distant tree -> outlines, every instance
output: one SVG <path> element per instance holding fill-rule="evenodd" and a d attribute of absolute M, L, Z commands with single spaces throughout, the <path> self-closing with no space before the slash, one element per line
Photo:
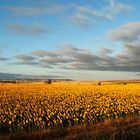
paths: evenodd
<path fill-rule="evenodd" d="M 101 85 L 101 81 L 100 80 L 97 84 L 97 85 Z"/>
<path fill-rule="evenodd" d="M 125 83 L 124 81 L 123 85 L 127 85 L 126 81 Z"/>
<path fill-rule="evenodd" d="M 52 80 L 50 78 L 48 81 L 48 84 L 52 84 Z"/>
<path fill-rule="evenodd" d="M 15 84 L 16 84 L 16 80 L 13 80 L 12 83 Z"/>
<path fill-rule="evenodd" d="M 50 79 L 46 80 L 48 81 L 44 81 L 44 84 L 52 84 L 52 80 Z"/>

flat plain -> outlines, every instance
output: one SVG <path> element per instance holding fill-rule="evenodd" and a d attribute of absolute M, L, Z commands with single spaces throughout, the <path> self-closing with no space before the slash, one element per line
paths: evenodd
<path fill-rule="evenodd" d="M 0 139 L 6 138 L 9 139 L 20 139 L 21 137 L 25 139 L 34 139 L 39 137 L 42 139 L 61 139 L 81 139 L 81 137 L 85 139 L 98 139 L 99 136 L 101 140 L 110 138 L 115 139 L 119 138 L 120 139 L 127 139 L 128 137 L 133 138 L 139 137 L 140 138 L 138 134 L 140 131 L 140 84 L 136 82 L 119 82 L 115 81 L 111 82 L 88 82 L 76 81 L 74 82 L 52 82 L 52 84 L 36 83 L 5 84 L 0 84 L 0 135 L 1 135 Z M 102 132 L 106 129 L 106 133 Z M 132 137 L 128 136 L 131 135 Z"/>

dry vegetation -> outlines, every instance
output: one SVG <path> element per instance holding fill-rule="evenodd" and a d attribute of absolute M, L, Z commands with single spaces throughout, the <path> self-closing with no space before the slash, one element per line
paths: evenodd
<path fill-rule="evenodd" d="M 140 84 L 132 84 L 122 85 L 124 84 L 106 85 L 80 84 L 74 83 L 68 84 L 64 83 L 58 84 L 55 83 L 50 85 L 46 84 L 8 84 L 0 85 L 0 134 L 3 135 L 10 135 L 3 138 L 6 139 L 46 139 L 68 139 L 66 140 L 75 139 L 95 139 L 99 139 L 103 140 L 108 139 L 122 139 L 124 140 L 129 138 L 134 139 L 140 138 L 140 117 L 139 119 L 140 111 Z M 0 139 L 3 139 L 2 135 Z"/>

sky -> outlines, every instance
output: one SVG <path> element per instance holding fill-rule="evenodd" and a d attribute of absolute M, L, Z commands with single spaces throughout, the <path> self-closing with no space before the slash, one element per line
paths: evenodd
<path fill-rule="evenodd" d="M 16 79 L 28 77 L 35 78 L 55 78 L 85 80 L 95 80 L 140 79 L 140 18 L 139 14 L 140 4 L 140 0 L 0 0 L 0 78 L 7 78 L 11 77 Z"/>

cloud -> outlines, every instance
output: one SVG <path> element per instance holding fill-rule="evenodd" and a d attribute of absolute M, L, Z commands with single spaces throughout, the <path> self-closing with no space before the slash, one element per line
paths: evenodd
<path fill-rule="evenodd" d="M 15 62 L 15 64 L 28 65 L 38 65 L 38 62 L 34 61 L 37 59 L 35 57 L 27 55 L 21 54 L 23 55 L 17 55 L 15 56 L 16 60 L 17 60 L 19 61 Z"/>
<path fill-rule="evenodd" d="M 0 61 L 8 61 L 10 59 L 5 57 L 0 57 Z"/>
<path fill-rule="evenodd" d="M 3 9 L 5 9 L 12 12 L 17 15 L 33 16 L 42 15 L 46 14 L 49 15 L 58 14 L 64 12 L 65 10 L 69 10 L 72 6 L 71 4 L 67 5 L 54 4 L 52 5 L 53 4 L 50 5 L 46 4 L 42 6 L 8 6 Z M 48 6 L 45 6 L 46 5 Z"/>
<path fill-rule="evenodd" d="M 62 44 L 57 46 L 57 48 L 60 48 L 58 49 L 53 51 L 41 50 L 34 51 L 33 50 L 32 55 L 40 57 L 57 57 L 69 54 L 73 54 L 74 56 L 74 53 L 78 51 L 79 52 L 85 51 L 88 49 L 83 49 L 74 47 L 74 44 L 68 43 L 66 44 Z"/>
<path fill-rule="evenodd" d="M 45 7 L 44 9 L 43 7 L 43 9 L 40 7 L 29 7 L 15 6 L 8 6 L 6 7 L 5 8 L 5 9 L 15 13 L 19 15 L 26 15 L 30 16 L 35 15 L 39 15 L 47 12 Z"/>
<path fill-rule="evenodd" d="M 116 17 L 115 16 L 123 12 L 130 11 L 134 9 L 134 7 L 130 5 L 125 4 L 118 2 L 115 0 L 108 0 L 108 4 L 103 6 L 99 9 L 97 9 L 92 6 L 87 5 L 85 6 L 80 6 L 78 5 L 74 7 L 75 12 L 74 14 L 67 17 L 66 20 L 67 18 L 70 22 L 75 24 L 81 27 L 88 28 L 95 23 L 96 23 L 96 21 L 100 19 L 101 21 L 101 19 L 112 20 Z"/>
<path fill-rule="evenodd" d="M 29 56 L 30 55 L 25 55 L 21 54 L 23 55 L 17 55 L 15 56 L 16 58 L 17 59 L 25 61 L 30 61 L 35 60 L 35 57 Z"/>
<path fill-rule="evenodd" d="M 50 51 L 43 50 L 33 51 L 32 54 L 33 55 L 37 57 L 38 57 L 42 58 L 39 60 L 39 64 L 44 67 L 46 66 L 47 67 L 57 67 L 57 66 L 59 67 L 67 63 L 67 64 L 72 62 L 76 60 L 74 59 L 78 59 L 77 53 L 75 52 L 79 52 L 79 53 L 84 51 L 87 49 L 82 49 L 74 47 L 73 48 L 73 44 L 62 44 L 64 45 L 57 47 L 59 48 L 58 50 Z M 80 55 L 79 56 L 80 58 Z M 77 57 L 74 57 L 75 56 Z"/>
<path fill-rule="evenodd" d="M 42 59 L 38 62 L 42 63 L 40 64 L 44 66 L 44 64 L 47 64 L 49 66 L 54 66 L 55 65 L 56 66 L 63 63 L 64 64 L 66 64 L 70 62 L 73 62 L 73 60 L 69 58 L 65 59 L 67 58 L 57 57 L 52 57 L 50 58 Z"/>
<path fill-rule="evenodd" d="M 42 25 L 31 25 L 17 24 L 9 24 L 7 27 L 9 31 L 11 31 L 13 33 L 23 35 L 24 35 L 39 36 L 43 34 L 50 33 L 50 30 L 46 29 L 47 28 L 40 26 Z"/>
<path fill-rule="evenodd" d="M 112 55 L 113 51 L 112 49 L 107 48 L 103 47 L 98 50 L 97 52 L 93 53 L 91 50 L 87 49 L 83 49 L 75 47 L 69 45 L 65 45 L 58 50 L 51 51 L 47 51 L 47 54 L 42 57 L 41 58 L 38 63 L 42 66 L 47 68 L 48 67 L 61 69 L 80 70 L 90 70 L 109 71 L 124 71 L 139 72 L 140 70 L 140 63 L 139 65 L 140 57 L 139 58 L 140 50 L 140 42 L 130 42 L 132 43 L 123 44 L 122 49 L 124 50 L 116 54 Z M 54 54 L 52 55 L 46 55 L 48 54 Z"/>
<path fill-rule="evenodd" d="M 60 2 L 58 3 L 50 3 L 40 4 L 45 2 L 39 2 L 39 4 L 37 5 L 28 4 L 28 6 L 21 6 L 23 5 L 15 6 L 8 6 L 3 9 L 7 10 L 16 15 L 32 16 L 47 15 L 53 15 L 61 17 L 60 20 L 63 19 L 72 23 L 79 26 L 84 29 L 88 29 L 95 23 L 100 19 L 113 20 L 118 14 L 133 10 L 135 8 L 131 5 L 125 4 L 116 0 L 107 0 L 105 4 L 101 4 L 103 5 L 99 8 L 95 8 L 94 5 L 89 5 L 87 2 L 87 5 L 81 5 L 75 1 L 74 3 L 61 4 Z"/>
<path fill-rule="evenodd" d="M 140 51 L 140 42 L 138 43 L 130 43 L 125 45 L 124 48 L 123 52 L 121 52 L 118 56 L 117 54 L 117 59 L 124 64 L 124 66 L 128 65 L 134 69 L 136 69 L 138 71 L 140 67 L 139 63 L 140 59 L 140 55 L 139 57 Z"/>
<path fill-rule="evenodd" d="M 127 42 L 125 41 L 129 42 L 127 41 L 131 42 L 137 40 L 140 36 L 140 22 L 130 22 L 128 23 L 127 23 L 123 25 L 116 29 L 111 30 L 108 34 L 109 38 L 116 41 L 120 41 Z"/>
<path fill-rule="evenodd" d="M 126 4 L 122 3 L 116 1 L 118 0 L 109 0 L 109 5 L 107 6 L 103 9 L 104 15 L 105 18 L 109 19 L 113 19 L 116 15 L 121 13 L 124 12 L 133 10 L 135 8 L 131 5 Z"/>
<path fill-rule="evenodd" d="M 22 79 L 58 79 L 63 78 L 63 76 L 53 75 L 34 75 L 20 74 L 5 73 L 0 72 L 0 80 L 7 80 Z"/>
<path fill-rule="evenodd" d="M 75 24 L 83 28 L 88 29 L 91 25 L 93 22 L 88 16 L 86 16 L 76 13 L 78 14 L 76 14 L 72 16 L 67 17 L 67 18 L 70 22 Z"/>
<path fill-rule="evenodd" d="M 90 49 L 82 48 L 75 47 L 75 45 L 70 43 L 58 45 L 57 49 L 55 50 L 38 50 L 34 51 L 29 54 L 25 55 L 18 55 L 14 57 L 18 60 L 19 65 L 20 64 L 29 65 L 34 65 L 38 67 L 48 68 L 55 69 L 59 69 L 80 70 L 88 70 L 95 71 L 93 70 L 104 71 L 115 71 L 140 72 L 140 46 L 139 33 L 140 35 L 139 26 L 139 22 L 131 22 L 111 31 L 109 36 L 112 36 L 114 40 L 118 41 L 122 40 L 124 42 L 119 45 L 123 45 L 121 47 L 121 51 L 117 53 L 114 53 L 115 49 L 114 50 L 108 47 L 100 47 L 97 51 L 93 53 Z M 130 33 L 126 33 L 126 31 L 128 32 Z"/>
<path fill-rule="evenodd" d="M 69 65 L 67 66 L 71 65 L 70 66 L 77 62 L 82 63 L 80 62 L 85 63 L 94 63 L 96 61 L 97 57 L 98 56 L 96 56 L 89 51 L 91 50 L 78 48 L 73 46 L 73 44 L 64 44 L 63 46 L 59 47 L 59 50 L 49 51 L 42 50 L 41 52 L 40 50 L 38 51 L 32 52 L 32 54 L 38 57 L 43 58 L 41 59 L 40 59 L 38 63 L 41 64 L 39 65 L 45 67 L 58 68 L 64 68 L 64 66 Z"/>
<path fill-rule="evenodd" d="M 19 62 L 15 62 L 14 64 L 19 65 L 28 65 L 37 66 L 38 64 L 38 62 L 32 61 L 17 61 Z"/>
<path fill-rule="evenodd" d="M 86 53 L 79 56 L 79 54 L 77 54 L 77 57 L 80 59 L 75 59 L 77 60 L 72 62 L 74 63 L 70 63 L 67 65 L 63 65 L 63 69 L 80 70 L 90 70 L 107 71 L 124 71 L 139 72 L 140 70 L 140 65 L 139 63 L 140 59 L 139 55 L 140 49 L 135 43 L 132 47 L 131 45 L 125 46 L 128 50 L 126 51 L 128 52 L 124 51 L 120 53 L 115 56 L 106 55 L 102 54 L 103 55 L 93 54 L 89 54 L 87 55 Z M 130 50 L 134 49 L 133 50 L 133 51 Z"/>
<path fill-rule="evenodd" d="M 15 57 L 18 59 L 18 63 L 22 65 L 33 65 L 39 67 L 55 69 L 76 70 L 88 70 L 95 71 L 93 70 L 104 71 L 120 71 L 135 72 L 139 72 L 140 70 L 140 63 L 139 65 L 140 59 L 140 55 L 139 57 L 140 51 L 140 42 L 130 42 L 132 43 L 123 44 L 122 48 L 123 50 L 117 54 L 112 55 L 113 51 L 114 50 L 104 47 L 100 48 L 98 51 L 93 53 L 90 49 L 85 49 L 74 47 L 74 45 L 72 44 L 65 44 L 61 47 L 59 47 L 59 49 L 51 51 L 49 50 L 40 51 L 40 50 L 32 52 L 32 56 L 28 55 L 20 55 Z"/>
<path fill-rule="evenodd" d="M 38 51 L 33 51 L 32 54 L 39 57 L 47 57 L 45 56 L 52 57 L 56 57 L 60 55 L 59 52 L 55 51 L 57 52 L 52 52 L 44 50 L 36 50 Z"/>
<path fill-rule="evenodd" d="M 103 47 L 99 49 L 98 52 L 99 55 L 108 55 L 113 53 L 113 49 Z"/>

